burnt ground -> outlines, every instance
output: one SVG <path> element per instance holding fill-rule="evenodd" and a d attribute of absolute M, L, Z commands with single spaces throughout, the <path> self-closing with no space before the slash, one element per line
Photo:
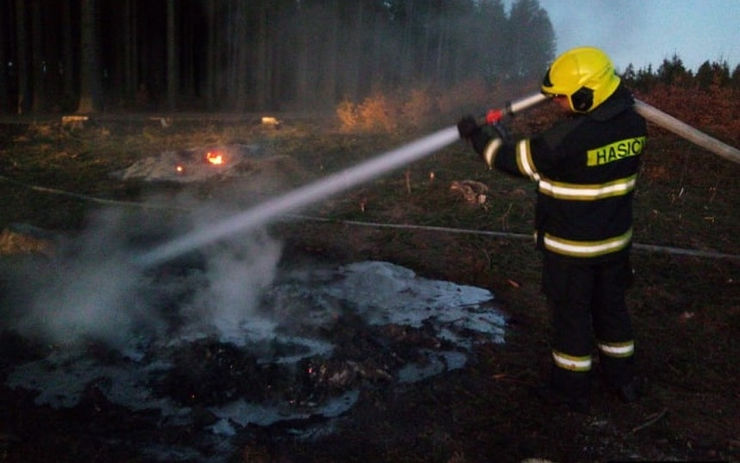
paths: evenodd
<path fill-rule="evenodd" d="M 359 374 L 354 380 L 363 385 L 357 404 L 339 418 L 335 432 L 309 440 L 294 438 L 288 430 L 294 423 L 246 427 L 236 438 L 238 445 L 229 462 L 338 462 L 357 461 L 462 463 L 540 459 L 555 462 L 661 461 L 740 461 L 740 390 L 737 386 L 740 328 L 738 259 L 695 257 L 636 250 L 632 259 L 638 277 L 628 296 L 636 333 L 638 370 L 649 380 L 649 394 L 636 404 L 622 404 L 603 389 L 595 377 L 592 411 L 588 416 L 541 403 L 529 390 L 544 381 L 549 367 L 548 314 L 539 286 L 539 258 L 528 241 L 422 231 L 376 229 L 337 223 L 277 224 L 272 232 L 285 241 L 284 260 L 306 257 L 335 261 L 386 260 L 412 269 L 422 276 L 489 288 L 510 318 L 505 344 L 477 344 L 474 359 L 462 368 L 415 383 L 390 385 L 382 378 Z M 58 410 L 34 404 L 35 392 L 7 388 L 4 380 L 12 366 L 44 355 L 48 347 L 31 343 L 3 330 L 0 347 L 0 462 L 144 462 L 153 460 L 131 443 L 138 440 L 171 445 L 195 440 L 196 427 L 162 426 L 156 412 L 132 412 L 109 402 L 95 387 L 87 389 L 77 407 Z M 660 189 L 662 166 L 647 165 L 646 187 L 638 201 L 638 240 L 702 249 L 737 250 L 735 198 L 729 192 L 729 226 L 719 213 L 709 221 L 714 206 L 706 202 L 695 210 L 682 200 L 677 188 Z M 505 183 L 490 193 L 504 209 L 474 213 L 445 187 L 432 199 L 439 216 L 428 224 L 473 228 L 467 217 L 493 217 L 481 229 L 500 229 L 516 219 L 518 204 L 526 193 Z M 380 187 L 403 192 L 385 201 L 365 188 L 345 202 L 368 204 L 368 221 L 419 222 L 420 205 L 404 196 L 409 176 Z M 39 212 L 51 211 L 34 222 L 25 211 L 16 213 L 6 221 L 29 221 L 51 229 L 63 210 L 79 211 L 72 199 L 61 208 L 55 201 L 23 197 L 16 187 L 2 186 L 5 195 Z M 349 348 L 379 349 L 367 340 L 363 326 L 350 319 L 339 319 L 337 334 Z M 657 205 L 661 203 L 679 219 L 693 216 L 699 225 L 676 226 Z M 138 188 L 106 189 L 82 188 L 90 194 L 138 194 Z M 213 356 L 207 345 L 192 351 L 194 366 Z M 25 179 L 53 185 L 53 175 L 30 171 Z M 425 343 L 423 336 L 397 338 L 390 348 L 402 349 L 403 342 Z M 4 173 L 24 178 L 21 166 L 16 172 L 5 163 Z M 76 184 L 61 177 L 58 187 L 71 190 Z M 206 368 L 194 371 L 212 381 L 218 381 Z M 366 141 L 352 141 L 337 149 L 342 152 Z M 108 169 L 94 164 L 90 175 Z M 84 153 L 74 162 L 87 162 L 90 154 Z M 679 171 L 691 173 L 692 167 L 685 162 Z M 255 366 L 247 360 L 240 366 L 247 371 Z M 191 384 L 207 394 L 207 384 Z M 702 226 L 717 228 L 691 234 Z M 424 177 L 427 166 L 412 174 Z M 371 217 L 373 207 L 386 209 Z M 358 210 L 344 217 L 358 219 Z M 527 222 L 529 212 L 523 211 L 520 218 Z M 203 411 L 202 422 L 213 420 Z M 445 157 L 433 160 L 447 166 Z"/>
<path fill-rule="evenodd" d="M 431 277 L 478 284 L 487 279 L 510 318 L 505 345 L 485 343 L 476 346 L 475 359 L 462 368 L 415 383 L 393 385 L 379 376 L 363 375 L 355 380 L 364 383 L 358 403 L 338 420 L 336 432 L 309 440 L 292 438 L 288 428 L 296 423 L 280 423 L 265 427 L 248 426 L 237 437 L 239 449 L 228 461 L 323 462 L 366 461 L 428 461 L 451 462 L 518 461 L 534 457 L 556 462 L 583 461 L 738 461 L 738 389 L 736 385 L 738 307 L 716 314 L 710 300 L 693 313 L 691 280 L 708 272 L 715 281 L 702 283 L 721 292 L 733 287 L 737 264 L 635 253 L 635 266 L 649 272 L 630 294 L 639 346 L 639 371 L 651 381 L 648 395 L 637 404 L 622 404 L 595 382 L 591 415 L 584 415 L 541 403 L 529 390 L 541 382 L 548 368 L 547 313 L 531 268 L 509 268 L 507 262 L 483 262 L 479 251 L 461 255 L 444 252 L 453 242 L 423 243 L 432 236 L 386 236 L 376 232 L 351 232 L 342 225 L 301 225 L 300 235 L 286 227 L 287 256 L 310 256 L 342 261 L 397 258 Z M 15 462 L 69 461 L 124 462 L 154 461 L 130 443 L 138 440 L 176 446 L 196 438 L 198 422 L 189 427 L 163 426 L 156 412 L 134 412 L 110 403 L 95 387 L 89 387 L 77 407 L 57 410 L 34 404 L 35 392 L 1 387 L 0 461 Z M 238 363 L 242 375 L 219 381 L 218 370 L 208 371 L 215 359 L 204 345 L 194 346 L 183 368 L 190 370 L 191 385 L 185 376 L 173 379 L 173 388 L 207 394 L 212 384 L 236 379 L 253 385 L 240 391 L 257 397 L 266 382 L 254 375 L 254 363 Z M 378 359 L 368 327 L 347 318 L 336 325 L 344 347 Z M 2 338 L 4 376 L 12 364 L 37 358 L 44 350 L 6 332 Z M 662 274 L 689 267 L 686 292 L 662 286 Z M 484 244 L 492 256 L 508 252 L 536 255 L 525 246 L 494 241 Z M 390 252 L 399 243 L 424 251 L 413 253 Z M 403 345 L 397 332 L 392 347 L 403 357 Z M 409 342 L 422 344 L 428 341 L 418 332 Z M 727 294 L 717 299 L 725 306 Z"/>

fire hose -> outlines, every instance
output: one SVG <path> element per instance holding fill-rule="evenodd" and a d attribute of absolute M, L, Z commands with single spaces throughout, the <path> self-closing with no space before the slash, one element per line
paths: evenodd
<path fill-rule="evenodd" d="M 686 139 L 699 146 L 711 152 L 736 163 L 740 163 L 740 150 L 702 132 L 672 116 L 640 100 L 636 100 L 634 107 L 636 111 L 647 120 Z"/>

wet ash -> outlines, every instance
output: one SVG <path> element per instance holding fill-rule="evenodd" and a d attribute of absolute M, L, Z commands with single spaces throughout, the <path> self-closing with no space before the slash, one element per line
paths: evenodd
<path fill-rule="evenodd" d="M 33 351 L 29 342 L 6 332 L 1 339 L 3 349 L 16 353 L 5 358 L 3 371 L 7 388 L 39 407 L 50 406 L 82 423 L 98 423 L 91 433 L 103 442 L 113 439 L 158 461 L 206 461 L 205 455 L 229 456 L 235 449 L 233 442 L 250 429 L 269 427 L 291 438 L 307 439 L 331 432 L 337 420 L 354 407 L 364 389 L 415 382 L 462 367 L 473 359 L 472 348 L 476 343 L 502 343 L 505 321 L 495 307 L 492 296 L 487 290 L 420 278 L 410 270 L 385 262 L 363 262 L 344 266 L 322 264 L 300 269 L 284 269 L 263 297 L 258 310 L 226 339 L 214 331 L 181 331 L 183 313 L 170 315 L 168 332 L 154 336 L 147 332 L 133 338 L 125 349 L 113 349 L 93 340 L 79 348 L 38 347 Z M 155 276 L 168 293 L 156 296 L 164 307 L 171 308 L 186 303 L 194 285 L 203 284 L 197 271 L 165 270 Z"/>

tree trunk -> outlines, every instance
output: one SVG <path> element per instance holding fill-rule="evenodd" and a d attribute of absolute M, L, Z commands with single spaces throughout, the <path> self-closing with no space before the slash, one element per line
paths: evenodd
<path fill-rule="evenodd" d="M 95 0 L 81 0 L 81 21 L 80 25 L 81 29 L 81 39 L 80 96 L 77 111 L 79 113 L 90 113 L 95 112 L 100 105 L 100 84 L 98 78 L 98 62 L 96 54 L 97 48 L 95 25 Z"/>
<path fill-rule="evenodd" d="M 295 93 L 296 97 L 296 102 L 300 105 L 304 105 L 309 104 L 310 87 L 309 66 L 309 53 L 310 33 L 307 27 L 301 27 L 298 31 L 298 35 L 296 43 L 296 63 L 294 72 L 294 76 L 296 89 Z"/>
<path fill-rule="evenodd" d="M 268 47 L 269 67 L 270 109 L 279 111 L 282 100 L 282 81 L 281 66 L 284 50 L 280 43 L 283 41 L 280 25 L 286 9 L 284 3 L 285 2 L 281 2 L 281 7 L 275 14 L 268 23 L 269 49 Z"/>
<path fill-rule="evenodd" d="M 415 17 L 414 0 L 408 0 L 405 4 L 405 23 L 403 26 L 401 46 L 401 51 L 398 55 L 400 62 L 397 63 L 397 69 L 399 69 L 399 74 L 398 78 L 400 83 L 406 83 L 414 79 L 414 70 L 412 64 L 414 61 L 414 53 L 419 51 L 415 48 L 416 38 L 414 36 L 413 25 L 419 20 Z"/>
<path fill-rule="evenodd" d="M 62 84 L 63 88 L 62 92 L 65 110 L 74 109 L 72 105 L 77 91 L 76 87 L 74 53 L 75 45 L 73 41 L 72 27 L 72 11 L 70 2 L 63 2 L 63 19 L 62 23 L 63 31 L 63 80 Z"/>
<path fill-rule="evenodd" d="M 232 59 L 234 60 L 234 64 L 232 80 L 236 89 L 235 102 L 234 110 L 241 111 L 245 110 L 247 106 L 249 94 L 249 75 L 248 68 L 249 64 L 248 41 L 247 16 L 247 5 L 243 2 L 238 2 L 235 15 L 236 21 L 234 35 Z"/>
<path fill-rule="evenodd" d="M 443 77 L 443 60 L 445 45 L 447 38 L 447 29 L 444 18 L 438 17 L 439 24 L 437 48 L 435 59 L 435 72 L 434 70 L 435 79 L 439 84 L 444 85 L 445 83 Z"/>
<path fill-rule="evenodd" d="M 215 109 L 216 105 L 216 88 L 218 71 L 217 67 L 218 61 L 218 51 L 219 47 L 216 23 L 216 9 L 215 0 L 208 0 L 206 5 L 207 25 L 208 35 L 206 57 L 206 66 L 204 83 L 205 89 L 206 105 L 209 110 Z"/>
<path fill-rule="evenodd" d="M 339 67 L 339 41 L 340 19 L 340 4 L 339 0 L 334 0 L 330 13 L 330 20 L 329 37 L 327 41 L 327 46 L 329 50 L 327 68 L 330 72 L 329 78 L 325 83 L 325 94 L 327 101 L 333 105 L 337 104 L 337 87 Z"/>
<path fill-rule="evenodd" d="M 195 10 L 191 11 L 187 10 L 180 14 L 180 24 L 178 32 L 179 39 L 178 64 L 178 77 L 179 85 L 177 97 L 181 106 L 184 98 L 192 102 L 192 97 L 199 92 L 195 89 L 196 75 L 198 70 L 197 66 L 194 62 L 194 55 L 195 44 L 199 39 L 199 30 L 194 29 L 193 17 L 198 13 L 197 9 L 201 5 L 194 5 Z"/>
<path fill-rule="evenodd" d="M 17 38 L 16 42 L 17 48 L 17 80 L 18 78 L 17 103 L 16 107 L 17 114 L 25 114 L 30 109 L 29 80 L 29 71 L 27 49 L 27 39 L 26 18 L 25 6 L 26 0 L 16 0 L 16 32 Z"/>
<path fill-rule="evenodd" d="M 362 90 L 362 68 L 364 60 L 366 59 L 365 52 L 362 48 L 365 32 L 364 22 L 365 10 L 362 2 L 357 2 L 356 11 L 352 16 L 354 21 L 350 41 L 349 58 L 354 65 L 348 66 L 347 91 L 348 95 L 352 100 L 356 101 L 360 98 Z"/>
<path fill-rule="evenodd" d="M 31 8 L 31 40 L 32 48 L 31 61 L 32 65 L 31 74 L 32 84 L 31 97 L 32 95 L 31 107 L 33 112 L 42 112 L 45 108 L 45 102 L 46 90 L 45 81 L 44 44 L 41 11 L 41 6 L 39 0 L 33 0 L 30 2 Z"/>
<path fill-rule="evenodd" d="M 137 69 L 138 65 L 137 32 L 137 9 L 136 2 L 131 0 L 125 0 L 123 7 L 123 59 L 124 91 L 125 99 L 129 104 L 135 101 L 138 84 L 138 73 Z"/>
<path fill-rule="evenodd" d="M 264 1 L 259 1 L 257 7 L 257 14 L 256 49 L 255 76 L 255 99 L 256 109 L 262 110 L 267 107 L 269 99 L 270 67 L 268 58 L 269 36 L 269 28 L 267 8 Z"/>
<path fill-rule="evenodd" d="M 338 0 L 332 0 L 330 4 L 330 9 L 326 13 L 327 27 L 326 34 L 326 40 L 324 40 L 325 54 L 324 62 L 322 67 L 323 75 L 321 90 L 322 96 L 322 101 L 326 104 L 334 105 L 336 102 L 336 93 L 338 53 L 337 46 L 338 42 L 339 16 L 339 4 Z"/>
<path fill-rule="evenodd" d="M 384 18 L 377 12 L 373 12 L 372 23 L 372 46 L 371 50 L 372 58 L 369 64 L 370 68 L 369 76 L 370 76 L 368 87 L 371 91 L 381 88 L 383 84 L 386 64 L 384 57 L 383 44 L 385 28 Z"/>
<path fill-rule="evenodd" d="M 175 6 L 175 0 L 167 0 L 167 95 L 168 109 L 173 112 L 176 107 L 176 103 L 178 84 L 178 61 L 176 41 L 176 29 Z"/>
<path fill-rule="evenodd" d="M 9 111 L 9 100 L 10 96 L 9 92 L 8 59 L 5 46 L 0 46 L 0 114 Z M 8 43 L 11 38 L 11 22 L 9 17 L 13 9 L 7 0 L 2 0 L 0 3 L 0 32 L 0 43 Z"/>

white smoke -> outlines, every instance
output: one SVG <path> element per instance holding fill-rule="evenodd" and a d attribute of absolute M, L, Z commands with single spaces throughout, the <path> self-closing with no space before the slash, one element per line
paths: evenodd
<path fill-rule="evenodd" d="M 187 308 L 193 320 L 208 320 L 223 341 L 228 341 L 238 344 L 244 344 L 247 332 L 250 340 L 263 339 L 271 335 L 275 324 L 257 314 L 261 296 L 273 281 L 281 253 L 281 245 L 263 233 L 252 234 L 240 241 L 233 240 L 212 250 L 206 255 L 205 268 L 206 285 L 196 294 L 191 305 Z M 185 328 L 193 329 L 192 325 Z"/>
<path fill-rule="evenodd" d="M 157 329 L 156 318 L 151 318 L 144 301 L 136 297 L 142 275 L 131 265 L 122 242 L 125 232 L 121 225 L 122 215 L 110 211 L 96 216 L 88 228 L 78 237 L 65 239 L 58 243 L 54 255 L 47 261 L 36 261 L 24 263 L 13 269 L 7 269 L 13 295 L 13 319 L 10 324 L 23 335 L 39 338 L 50 343 L 66 345 L 89 339 L 100 339 L 116 347 L 126 342 L 128 334 L 141 324 Z"/>
<path fill-rule="evenodd" d="M 233 237 L 228 242 L 219 242 L 185 257 L 184 262 L 168 264 L 167 268 L 142 268 L 135 264 L 135 257 L 149 247 L 193 228 L 204 229 L 217 218 L 228 212 L 209 204 L 195 208 L 191 199 L 169 203 L 180 208 L 194 208 L 191 214 L 166 214 L 137 211 L 109 210 L 96 214 L 82 233 L 58 243 L 54 256 L 46 260 L 33 259 L 4 268 L 2 274 L 7 290 L 2 300 L 4 325 L 15 329 L 22 335 L 56 345 L 75 345 L 90 341 L 101 342 L 118 349 L 129 349 L 136 339 L 180 335 L 198 336 L 215 335 L 225 341 L 238 342 L 240 330 L 247 328 L 270 331 L 274 326 L 256 314 L 262 291 L 272 283 L 281 254 L 281 245 L 261 231 Z"/>

